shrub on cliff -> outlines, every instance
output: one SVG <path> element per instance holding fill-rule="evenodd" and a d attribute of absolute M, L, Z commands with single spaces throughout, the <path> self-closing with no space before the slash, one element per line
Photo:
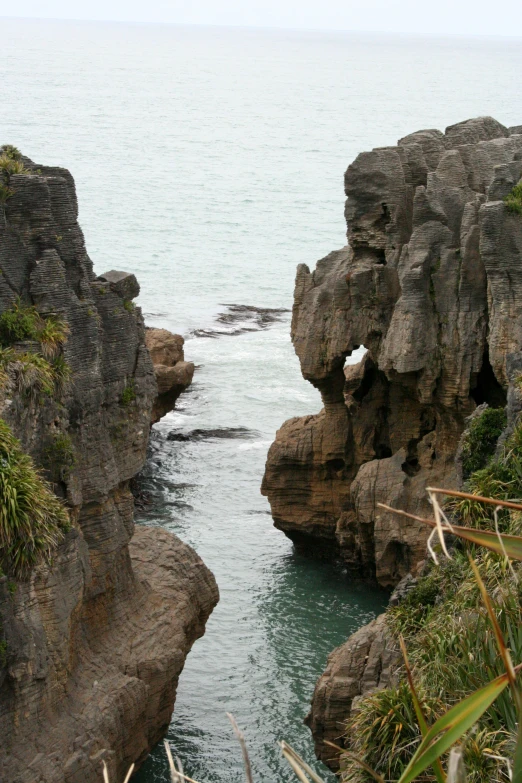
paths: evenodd
<path fill-rule="evenodd" d="M 503 554 L 455 539 L 450 558 L 431 565 L 404 600 L 387 611 L 388 625 L 394 639 L 404 638 L 418 691 L 433 717 L 437 717 L 505 672 L 505 663 L 499 654 L 497 632 L 507 641 L 511 655 L 516 662 L 522 661 L 522 563 L 511 563 Z M 410 688 L 406 687 L 405 669 L 397 672 L 398 685 L 362 698 L 347 724 L 346 738 L 352 752 L 388 779 L 397 780 L 421 743 L 422 733 L 412 703 Z M 510 779 L 509 759 L 513 758 L 519 719 L 516 703 L 505 691 L 477 720 L 474 728 L 461 739 L 467 771 L 466 783 L 507 783 Z M 501 455 L 469 477 L 468 487 L 474 494 L 509 501 L 522 497 L 522 426 L 520 422 L 506 444 Z M 501 534 L 517 537 L 522 533 L 522 512 L 460 497 L 446 506 L 453 525 L 466 523 L 476 530 L 489 531 L 497 545 Z M 346 756 L 342 780 L 360 783 L 373 780 L 353 757 Z M 485 588 L 494 601 L 497 630 L 493 626 L 475 575 L 475 567 L 479 568 Z M 426 770 L 421 779 L 427 782 L 437 780 L 434 770 Z"/>
<path fill-rule="evenodd" d="M 513 189 L 505 198 L 504 201 L 509 211 L 515 214 L 522 215 L 522 182 L 519 182 Z"/>
<path fill-rule="evenodd" d="M 57 355 L 67 338 L 68 332 L 67 324 L 61 319 L 51 314 L 44 317 L 38 312 L 34 306 L 25 306 L 18 298 L 10 308 L 4 311 L 0 316 L 0 345 L 7 347 L 18 341 L 30 340 L 39 342 L 43 355 L 47 358 L 51 358 Z"/>
<path fill-rule="evenodd" d="M 471 474 L 486 467 L 493 456 L 498 439 L 506 425 L 506 414 L 504 409 L 487 407 L 480 415 L 473 419 L 464 437 L 462 447 L 462 469 L 464 478 L 468 479 Z"/>
<path fill-rule="evenodd" d="M 19 441 L 15 438 L 6 422 L 0 419 L 0 567 L 7 573 L 19 578 L 24 578 L 34 566 L 49 559 L 53 551 L 63 538 L 64 533 L 69 527 L 69 518 L 66 509 L 53 493 L 50 486 L 43 478 L 31 459 L 23 450 Z"/>
<path fill-rule="evenodd" d="M 5 386 L 9 378 L 13 380 L 14 387 L 19 394 L 35 398 L 41 394 L 62 394 L 70 378 L 70 370 L 61 352 L 68 335 L 68 326 L 63 320 L 53 315 L 41 316 L 34 306 L 24 306 L 18 298 L 11 307 L 0 315 L 0 389 Z M 30 350 L 26 350 L 16 343 L 39 342 L 41 354 Z"/>

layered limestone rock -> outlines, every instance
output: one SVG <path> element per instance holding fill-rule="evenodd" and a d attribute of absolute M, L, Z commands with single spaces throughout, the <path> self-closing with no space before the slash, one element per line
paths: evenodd
<path fill-rule="evenodd" d="M 291 335 L 304 377 L 320 390 L 325 408 L 318 414 L 287 421 L 278 432 L 268 456 L 262 490 L 270 501 L 274 523 L 298 544 L 322 549 L 344 560 L 353 574 L 375 578 L 383 586 L 393 586 L 424 557 L 427 532 L 421 525 L 396 518 L 376 506 L 381 502 L 418 514 L 428 513 L 425 486 L 455 485 L 454 455 L 466 420 L 478 404 L 505 405 L 510 374 L 522 342 L 522 218 L 509 210 L 503 200 L 518 182 L 522 173 L 522 136 L 519 128 L 508 129 L 487 116 L 463 122 L 441 131 L 423 130 L 401 139 L 397 145 L 360 154 L 348 168 L 345 177 L 348 246 L 319 261 L 313 273 L 303 264 L 297 270 Z M 346 359 L 361 345 L 368 350 L 359 364 L 345 367 Z"/>
<path fill-rule="evenodd" d="M 334 771 L 339 770 L 339 753 L 329 743 L 345 748 L 344 726 L 352 710 L 356 708 L 358 699 L 376 689 L 390 687 L 395 668 L 400 656 L 398 646 L 392 639 L 386 624 L 386 617 L 383 613 L 375 620 L 363 627 L 329 655 L 326 668 L 316 685 L 313 697 L 311 710 L 305 720 L 313 734 L 316 756 Z"/>
<path fill-rule="evenodd" d="M 152 414 L 152 423 L 156 422 L 174 408 L 176 401 L 182 392 L 191 384 L 194 372 L 194 363 L 185 361 L 183 348 L 184 340 L 180 335 L 174 334 L 165 329 L 146 327 L 145 340 L 153 363 L 158 390 L 158 394 L 154 402 Z"/>
<path fill-rule="evenodd" d="M 115 272 L 96 278 L 77 220 L 77 203 L 73 177 L 64 169 L 36 166 L 24 159 L 29 172 L 9 176 L 10 198 L 4 203 L 0 231 L 0 314 L 19 298 L 23 306 L 34 304 L 43 316 L 51 313 L 65 321 L 70 331 L 61 356 L 71 370 L 70 382 L 57 385 L 54 394 L 36 394 L 8 385 L 0 397 L 0 413 L 69 506 L 72 528 L 48 565 L 36 567 L 27 581 L 15 581 L 9 576 L 0 578 L 0 737 L 0 779 L 16 783 L 87 783 L 101 780 L 101 758 L 107 761 L 111 780 L 122 780 L 131 762 L 140 762 L 160 738 L 170 720 L 178 678 L 191 645 L 204 631 L 205 622 L 218 599 L 216 581 L 193 550 L 167 531 L 133 527 L 133 500 L 128 481 L 143 467 L 157 386 L 140 309 L 130 302 L 139 290 L 135 276 Z M 39 351 L 38 343 L 24 348 Z"/>

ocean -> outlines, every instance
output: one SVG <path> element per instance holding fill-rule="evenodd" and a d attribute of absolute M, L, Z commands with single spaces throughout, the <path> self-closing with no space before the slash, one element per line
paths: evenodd
<path fill-rule="evenodd" d="M 232 712 L 246 736 L 256 782 L 293 780 L 276 742 L 284 738 L 326 777 L 330 775 L 314 758 L 311 737 L 303 723 L 316 679 L 325 666 L 327 654 L 384 607 L 386 594 L 349 581 L 342 567 L 298 555 L 287 538 L 273 527 L 267 503 L 259 491 L 268 446 L 284 419 L 320 410 L 319 394 L 303 380 L 288 337 L 295 265 L 314 262 L 345 243 L 343 172 L 359 151 L 395 143 L 398 138 L 421 128 L 440 128 L 473 116 L 491 114 L 506 125 L 521 123 L 522 41 L 515 39 L 418 38 L 405 36 L 2 19 L 0 143 L 12 143 L 37 162 L 69 167 L 77 183 L 81 223 L 97 274 L 117 268 L 136 273 L 142 287 L 139 301 L 149 325 L 165 327 L 186 336 L 185 355 L 197 365 L 194 383 L 174 411 L 154 428 L 143 484 L 153 499 L 137 521 L 166 527 L 194 546 L 217 577 L 222 599 L 186 661 L 168 737 L 187 774 L 202 783 L 233 783 L 244 780 L 240 751 L 225 713 Z M 135 778 L 140 783 L 168 783 L 165 749 L 157 747 Z M 282 310 L 266 314 L 250 308 Z"/>

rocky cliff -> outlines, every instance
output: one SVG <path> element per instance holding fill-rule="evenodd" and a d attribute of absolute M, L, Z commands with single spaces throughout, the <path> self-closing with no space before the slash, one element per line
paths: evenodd
<path fill-rule="evenodd" d="M 425 556 L 426 530 L 416 523 L 402 521 L 376 508 L 379 501 L 420 515 L 428 512 L 425 486 L 455 485 L 454 457 L 465 420 L 480 403 L 503 407 L 522 336 L 522 219 L 516 204 L 505 203 L 522 176 L 522 127 L 508 129 L 490 117 L 468 120 L 441 131 L 423 130 L 403 138 L 395 145 L 360 154 L 345 172 L 347 246 L 319 261 L 313 273 L 303 264 L 297 270 L 291 335 L 304 377 L 320 390 L 325 408 L 318 414 L 289 420 L 280 428 L 268 456 L 262 491 L 270 501 L 274 523 L 298 544 L 342 558 L 354 575 L 375 578 L 383 586 L 393 586 Z M 346 365 L 346 360 L 360 345 L 367 351 L 357 365 Z"/>
<path fill-rule="evenodd" d="M 51 315 L 67 325 L 67 338 L 52 364 L 52 389 L 41 384 L 42 348 L 37 341 L 14 339 L 0 394 L 0 414 L 44 473 L 69 510 L 71 527 L 49 563 L 40 563 L 26 579 L 15 579 L 8 571 L 0 580 L 0 779 L 16 783 L 83 783 L 101 780 L 101 759 L 106 759 L 112 781 L 121 780 L 132 761 L 140 762 L 160 738 L 170 719 L 179 675 L 191 645 L 204 631 L 205 621 L 219 598 L 214 578 L 193 550 L 165 530 L 135 527 L 129 481 L 143 466 L 157 386 L 140 309 L 132 303 L 139 290 L 135 276 L 115 272 L 96 278 L 77 220 L 78 208 L 73 178 L 67 170 L 36 165 L 9 149 L 13 165 L 2 155 L 0 218 L 0 313 L 31 307 L 43 320 Z"/>

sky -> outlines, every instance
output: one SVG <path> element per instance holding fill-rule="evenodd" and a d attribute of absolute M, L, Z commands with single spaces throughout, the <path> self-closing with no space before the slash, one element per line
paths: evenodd
<path fill-rule="evenodd" d="M 130 22 L 194 24 L 329 30 L 378 31 L 393 33 L 522 36 L 522 0 L 439 0 L 430 3 L 423 0 L 16 0 L 0 0 L 0 17 L 22 17 L 121 21 Z"/>

